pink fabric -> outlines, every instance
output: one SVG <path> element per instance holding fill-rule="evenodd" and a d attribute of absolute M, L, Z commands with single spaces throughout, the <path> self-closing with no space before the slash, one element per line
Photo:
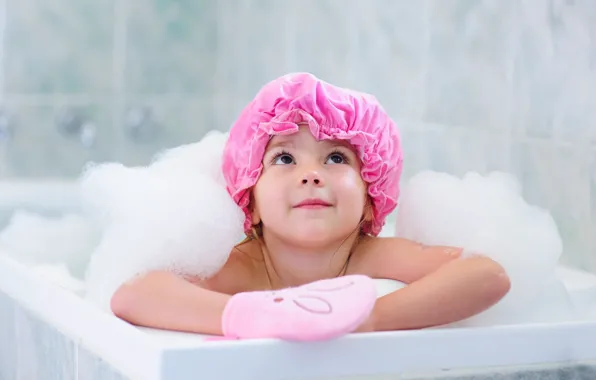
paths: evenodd
<path fill-rule="evenodd" d="M 376 301 L 376 288 L 372 279 L 362 275 L 349 275 L 342 277 L 317 281 L 302 286 L 275 291 L 259 291 L 238 293 L 229 300 L 223 312 L 222 321 L 223 336 L 227 339 L 274 338 L 297 341 L 315 341 L 331 339 L 353 332 L 370 316 Z"/>
<path fill-rule="evenodd" d="M 292 73 L 267 83 L 244 109 L 232 127 L 224 150 L 223 169 L 228 191 L 235 201 L 245 212 L 245 231 L 249 231 L 252 223 L 249 210 L 250 190 L 256 183 L 262 171 L 262 161 L 267 144 L 272 136 L 296 133 L 299 129 L 298 122 L 308 123 L 311 132 L 317 140 L 332 139 L 348 140 L 355 148 L 362 163 L 361 176 L 368 185 L 368 192 L 373 202 L 373 221 L 363 228 L 365 232 L 375 236 L 382 230 L 386 216 L 396 208 L 399 194 L 399 182 L 402 170 L 403 160 L 399 130 L 373 96 L 331 85 L 307 73 Z"/>

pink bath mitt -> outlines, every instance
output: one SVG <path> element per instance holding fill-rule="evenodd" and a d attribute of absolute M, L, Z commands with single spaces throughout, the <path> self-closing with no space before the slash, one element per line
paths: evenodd
<path fill-rule="evenodd" d="M 260 291 L 239 293 L 233 296 L 225 308 L 222 320 L 223 337 L 232 338 L 276 338 L 295 341 L 315 341 L 332 339 L 354 331 L 371 315 L 376 299 L 376 288 L 372 279 L 362 275 L 350 275 L 342 277 L 317 281 L 301 286 L 283 289 L 278 291 Z"/>

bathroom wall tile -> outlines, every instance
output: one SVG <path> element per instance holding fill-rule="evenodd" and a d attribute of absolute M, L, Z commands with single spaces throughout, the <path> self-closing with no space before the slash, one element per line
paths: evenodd
<path fill-rule="evenodd" d="M 552 210 L 550 212 L 556 222 L 559 233 L 563 242 L 563 250 L 561 260 L 562 264 L 585 270 L 596 270 L 596 261 L 591 246 L 591 240 L 590 221 L 586 221 L 578 220 L 568 213 L 560 210 Z"/>
<path fill-rule="evenodd" d="M 217 125 L 217 120 L 213 111 L 213 100 L 209 97 L 183 98 L 164 98 L 132 99 L 128 102 L 124 117 L 123 125 L 117 126 L 118 150 L 117 156 L 119 161 L 127 165 L 143 165 L 149 163 L 152 157 L 161 150 L 199 141 L 208 131 L 215 129 L 227 131 L 228 125 L 223 126 Z M 138 123 L 144 115 L 149 115 L 146 122 Z"/>
<path fill-rule="evenodd" d="M 292 19 L 288 21 L 291 25 L 289 43 L 292 48 L 290 59 L 290 64 L 295 70 L 308 71 L 330 82 L 340 86 L 349 86 L 349 79 L 359 75 L 359 71 L 355 70 L 355 59 L 363 59 L 359 56 L 358 46 L 353 42 L 357 39 L 354 14 L 361 8 L 356 6 L 345 7 L 345 2 L 330 0 L 306 0 L 299 3 L 294 3 L 289 11 Z"/>
<path fill-rule="evenodd" d="M 158 0 L 132 0 L 125 4 L 118 5 L 125 8 L 127 19 L 126 42 L 126 92 L 136 94 L 187 93 L 194 94 L 212 92 L 214 68 L 217 44 L 216 35 L 216 2 L 210 2 L 187 0 L 172 1 Z"/>
<path fill-rule="evenodd" d="M 594 125 L 596 118 L 596 73 L 591 72 L 589 73 L 575 73 L 567 78 L 562 89 L 561 95 L 554 109 L 553 122 L 553 129 L 555 141 L 563 143 L 569 143 L 581 146 L 589 142 L 593 135 L 596 137 Z"/>
<path fill-rule="evenodd" d="M 524 199 L 529 203 L 544 208 L 549 209 L 554 202 L 555 195 L 558 188 L 552 174 L 554 166 L 553 162 L 555 153 L 549 144 L 531 141 L 533 142 L 514 142 L 512 146 L 512 173 L 516 175 L 522 182 Z"/>
<path fill-rule="evenodd" d="M 592 222 L 585 226 L 588 232 L 588 242 L 589 244 L 583 256 L 586 256 L 590 258 L 591 263 L 588 270 L 593 273 L 596 273 L 596 254 L 593 253 L 596 252 L 596 234 L 593 233 L 596 231 L 596 221 L 592 220 Z"/>
<path fill-rule="evenodd" d="M 596 237 L 593 232 L 596 231 L 596 223 L 584 223 L 581 227 L 583 231 L 583 235 L 582 239 L 577 250 L 570 250 L 565 254 L 568 256 L 574 261 L 578 261 L 577 267 L 596 274 Z"/>
<path fill-rule="evenodd" d="M 446 172 L 454 174 L 452 170 L 455 158 L 449 155 L 449 148 L 447 145 L 447 140 L 450 136 L 447 130 L 442 127 L 436 127 L 431 129 L 426 129 L 424 134 L 421 148 L 422 148 L 428 164 L 428 169 L 436 171 Z"/>
<path fill-rule="evenodd" d="M 588 205 L 590 201 L 589 186 L 589 165 L 588 161 L 589 153 L 587 149 L 579 149 L 573 146 L 558 146 L 554 152 L 553 169 L 551 174 L 554 188 L 552 203 L 550 209 L 557 223 L 564 245 L 564 259 L 566 263 L 584 269 L 595 266 L 596 260 L 590 258 L 590 235 L 589 231 L 590 219 L 590 211 Z"/>
<path fill-rule="evenodd" d="M 0 380 L 7 380 L 16 379 L 16 350 L 17 342 L 15 332 L 15 301 L 4 293 L 0 292 Z"/>
<path fill-rule="evenodd" d="M 586 228 L 589 241 L 589 245 L 587 248 L 585 255 L 591 258 L 592 264 L 589 269 L 596 274 L 596 234 L 593 232 L 596 231 L 596 148 L 591 148 L 589 155 L 589 162 L 588 160 L 589 167 L 588 176 L 590 181 L 589 185 L 590 197 L 590 222 L 583 228 Z"/>
<path fill-rule="evenodd" d="M 308 69 L 302 66 L 305 61 L 315 59 L 314 57 L 304 57 L 305 52 L 297 49 L 290 37 L 316 27 L 318 21 L 309 18 L 308 22 L 309 28 L 304 28 L 303 20 L 296 12 L 297 5 L 292 2 L 269 0 L 217 0 L 217 22 L 218 44 L 216 60 L 216 79 L 217 85 L 215 91 L 221 98 L 232 96 L 248 102 L 263 85 L 275 78 L 291 71 L 303 71 Z M 301 8 L 307 8 L 309 4 L 301 3 Z"/>
<path fill-rule="evenodd" d="M 482 131 L 468 130 L 470 129 L 420 123 L 408 123 L 401 130 L 404 155 L 404 169 L 403 176 L 405 180 L 423 170 L 430 170 L 446 172 L 454 175 L 461 176 L 468 172 L 473 171 L 484 174 L 493 171 L 506 171 L 509 164 L 508 149 L 508 140 L 502 133 L 492 134 Z"/>
<path fill-rule="evenodd" d="M 420 128 L 422 131 L 419 143 L 408 147 L 408 141 L 404 140 L 404 150 L 411 152 L 415 150 L 419 154 L 428 155 L 427 167 L 436 170 L 443 170 L 453 174 L 462 175 L 469 171 L 475 171 L 481 173 L 487 173 L 493 171 L 509 171 L 511 160 L 509 156 L 510 148 L 510 142 L 506 133 L 498 131 L 493 132 L 480 129 L 473 129 L 451 126 L 432 124 L 425 124 Z"/>
<path fill-rule="evenodd" d="M 76 379 L 75 346 L 72 341 L 49 325 L 25 309 L 18 307 L 15 316 L 16 326 L 15 331 L 17 339 L 16 356 L 17 374 L 15 378 L 22 379 L 72 380 Z"/>
<path fill-rule="evenodd" d="M 523 74 L 524 69 L 516 70 L 515 90 L 516 108 L 514 115 L 514 128 L 516 137 L 524 137 L 553 138 L 559 142 L 581 143 L 590 139 L 596 114 L 596 77 L 592 73 L 572 72 L 557 73 L 557 69 L 547 69 L 539 75 L 530 71 L 534 69 L 527 68 Z"/>
<path fill-rule="evenodd" d="M 460 128 L 440 126 L 433 126 L 428 129 L 423 144 L 430 161 L 430 165 L 433 170 L 446 172 L 457 176 L 461 176 L 470 171 L 485 173 L 488 167 L 485 153 L 489 142 L 489 135 L 484 131 L 477 131 Z"/>
<path fill-rule="evenodd" d="M 509 76 L 509 66 L 513 56 L 515 40 L 516 9 L 508 2 L 474 2 L 459 0 L 431 2 L 430 21 L 430 39 L 428 63 L 425 88 L 425 103 L 424 120 L 428 122 L 494 130 L 506 130 L 510 124 L 511 80 Z"/>
<path fill-rule="evenodd" d="M 383 0 L 366 3 L 358 2 L 349 10 L 346 21 L 351 24 L 343 36 L 349 43 L 348 55 L 344 58 L 347 68 L 347 74 L 341 78 L 350 87 L 373 94 L 390 114 L 397 118 L 419 120 L 422 115 L 424 100 L 424 75 L 427 69 L 430 37 L 429 1 L 404 2 L 400 1 Z M 334 38 L 332 34 L 321 41 L 326 44 Z"/>
<path fill-rule="evenodd" d="M 560 75 L 554 76 L 553 60 L 551 55 L 552 41 L 550 37 L 550 30 L 549 7 L 548 3 L 534 3 L 531 8 L 528 3 L 521 3 L 517 6 L 519 13 L 517 27 L 517 34 L 518 40 L 515 47 L 515 56 L 511 68 L 511 73 L 513 80 L 513 111 L 512 124 L 516 137 L 522 138 L 526 136 L 542 138 L 550 138 L 553 134 L 553 119 L 555 105 L 558 101 L 561 85 Z"/>
<path fill-rule="evenodd" d="M 16 118 L 14 140 L 0 142 L 0 176 L 77 176 L 86 160 L 117 160 L 129 164 L 145 163 L 160 149 L 198 140 L 208 129 L 227 129 L 261 86 L 279 75 L 293 71 L 311 71 L 331 83 L 373 93 L 394 119 L 423 121 L 404 126 L 405 178 L 423 169 L 441 170 L 460 175 L 468 171 L 510 170 L 523 181 L 527 200 L 552 210 L 561 226 L 569 256 L 589 245 L 596 250 L 596 239 L 591 232 L 596 225 L 596 75 L 593 69 L 596 55 L 596 5 L 592 1 L 518 2 L 453 0 L 416 2 L 375 0 L 365 4 L 332 0 L 308 0 L 298 3 L 269 0 L 225 0 L 214 2 L 194 2 L 189 0 L 65 1 L 20 0 L 7 2 L 4 60 L 4 98 Z M 82 106 L 92 115 L 97 129 L 97 144 L 92 148 L 84 148 L 77 139 L 60 136 L 54 125 L 55 113 L 67 102 L 62 95 L 24 104 L 16 93 L 34 96 L 58 93 L 92 98 L 90 106 Z M 127 107 L 151 106 L 163 131 L 148 142 L 131 139 L 125 126 Z M 121 105 L 118 96 L 114 105 L 92 99 L 110 95 L 122 87 L 127 93 Z M 575 155 L 592 141 L 592 167 Z M 593 267 L 583 255 L 575 261 Z M 567 142 L 565 150 L 554 147 Z"/>
<path fill-rule="evenodd" d="M 495 133 L 489 133 L 487 136 L 487 143 L 485 146 L 484 154 L 486 162 L 486 171 L 490 172 L 494 171 L 509 172 L 510 174 L 512 165 L 511 158 L 511 137 L 505 132 L 499 132 Z"/>
<path fill-rule="evenodd" d="M 238 118 L 243 109 L 249 104 L 250 100 L 244 97 L 229 96 L 227 97 L 217 97 L 211 100 L 213 101 L 211 112 L 215 129 L 226 131 L 229 129 Z"/>
<path fill-rule="evenodd" d="M 586 122 L 585 117 L 591 113 L 589 95 L 593 90 L 588 87 L 594 76 L 592 72 L 589 55 L 592 50 L 586 17 L 578 6 L 564 2 L 553 3 L 545 2 L 519 2 L 518 7 L 518 35 L 512 72 L 513 82 L 514 128 L 532 137 L 551 138 L 557 129 L 562 136 L 578 138 L 586 133 Z M 560 124 L 565 125 L 565 132 L 561 129 Z"/>
<path fill-rule="evenodd" d="M 126 380 L 127 378 L 122 375 L 111 366 L 100 358 L 93 354 L 83 347 L 79 345 L 77 348 L 77 379 L 82 380 Z"/>
<path fill-rule="evenodd" d="M 557 146 L 555 156 L 555 167 L 553 173 L 553 177 L 558 186 L 556 203 L 553 206 L 554 209 L 563 210 L 573 218 L 586 222 L 590 221 L 590 209 L 588 205 L 590 204 L 590 150 L 586 145 L 575 144 L 577 145 L 569 145 Z"/>
<path fill-rule="evenodd" d="M 509 164 L 508 151 L 508 139 L 501 133 L 490 133 L 486 131 L 437 125 L 422 124 L 418 130 L 411 130 L 407 129 L 403 131 L 403 145 L 406 167 L 410 158 L 414 161 L 414 167 L 418 170 L 428 169 L 447 172 L 454 175 L 461 176 L 468 172 L 473 171 L 484 174 L 496 170 L 501 171 L 506 170 Z"/>
<path fill-rule="evenodd" d="M 553 60 L 556 74 L 564 78 L 560 99 L 556 107 L 555 124 L 555 137 L 570 142 L 584 142 L 593 129 L 593 121 L 596 116 L 596 74 L 593 69 L 596 56 L 596 24 L 584 21 L 596 18 L 596 4 L 588 1 L 580 1 L 578 2 L 555 2 L 551 3 L 550 17 Z"/>
<path fill-rule="evenodd" d="M 5 89 L 6 93 L 19 93 L 38 94 L 61 93 L 73 94 L 90 93 L 104 94 L 111 90 L 113 6 L 114 1 L 73 0 L 65 1 L 21 0 L 7 2 L 7 21 L 3 52 Z"/>
<path fill-rule="evenodd" d="M 590 150 L 586 147 L 574 145 L 561 145 L 554 148 L 553 154 L 552 171 L 550 174 L 556 187 L 555 197 L 553 200 L 552 209 L 567 213 L 571 217 L 577 220 L 586 221 L 590 219 L 590 208 L 585 206 L 590 203 Z"/>
<path fill-rule="evenodd" d="M 56 123 L 57 119 L 68 120 L 72 122 L 64 125 L 80 125 L 70 119 L 66 112 L 69 106 L 37 106 L 15 105 L 10 109 L 14 116 L 14 137 L 5 143 L 4 149 L 5 159 L 8 166 L 6 175 L 14 177 L 44 177 L 51 176 L 74 177 L 79 175 L 84 165 L 90 160 L 104 161 L 116 157 L 112 146 L 111 105 L 96 104 L 73 108 L 87 121 L 87 126 L 82 134 L 69 135 L 59 128 Z M 87 147 L 87 144 L 93 142 L 94 144 Z"/>
<path fill-rule="evenodd" d="M 588 175 L 590 180 L 590 200 L 591 220 L 596 224 L 596 148 L 592 148 L 589 153 L 588 163 L 589 167 Z"/>
<path fill-rule="evenodd" d="M 400 123 L 401 129 L 402 146 L 404 158 L 404 166 L 402 176 L 402 182 L 421 171 L 430 169 L 431 165 L 426 145 L 426 135 L 427 131 L 423 128 L 423 124 L 417 123 L 415 127 L 412 128 L 413 124 L 411 124 L 405 128 Z"/>

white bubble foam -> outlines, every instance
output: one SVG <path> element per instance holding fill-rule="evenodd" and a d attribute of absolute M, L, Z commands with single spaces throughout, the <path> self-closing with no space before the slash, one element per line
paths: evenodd
<path fill-rule="evenodd" d="M 59 218 L 49 218 L 23 211 L 16 213 L 10 224 L 0 235 L 0 249 L 31 265 L 39 273 L 68 288 L 82 289 L 61 264 L 65 263 L 69 269 L 90 261 L 86 278 L 87 297 L 109 312 L 109 300 L 118 286 L 137 275 L 150 270 L 161 269 L 205 277 L 215 273 L 226 261 L 232 248 L 242 237 L 243 214 L 227 193 L 221 170 L 221 156 L 227 134 L 212 132 L 199 142 L 175 148 L 158 155 L 151 165 L 144 167 L 127 167 L 118 163 L 107 163 L 88 167 L 80 181 L 85 216 L 69 215 Z M 393 234 L 430 245 L 464 246 L 468 252 L 480 252 L 503 264 L 511 279 L 511 292 L 499 303 L 487 311 L 456 325 L 460 326 L 531 322 L 569 318 L 570 308 L 566 291 L 555 277 L 555 268 L 562 251 L 562 243 L 553 219 L 546 211 L 526 203 L 521 195 L 521 187 L 513 176 L 502 173 L 492 173 L 486 176 L 470 172 L 460 179 L 444 173 L 422 172 L 410 179 L 403 188 L 395 226 L 388 224 L 383 230 L 384 237 Z"/>
<path fill-rule="evenodd" d="M 511 289 L 504 299 L 487 311 L 465 321 L 465 325 L 485 325 L 500 323 L 528 322 L 537 319 L 529 316 L 528 308 L 537 303 L 545 288 L 556 282 L 555 270 L 562 251 L 562 242 L 556 224 L 548 212 L 524 201 L 521 192 L 522 188 L 513 176 L 496 172 L 483 176 L 476 173 L 468 173 L 461 179 L 448 174 L 426 171 L 413 176 L 403 188 L 395 228 L 397 236 L 417 241 L 429 245 L 443 245 L 463 247 L 470 253 L 479 252 L 502 264 L 511 279 Z M 562 295 L 551 303 L 553 315 L 563 313 L 567 319 L 568 300 L 566 295 Z"/>
<path fill-rule="evenodd" d="M 89 220 L 78 214 L 68 214 L 58 217 L 49 217 L 23 210 L 19 210 L 14 213 L 7 226 L 0 233 L 0 249 L 6 254 L 27 265 L 35 266 L 42 265 L 64 264 L 72 274 L 82 277 L 91 251 L 97 244 L 99 236 L 99 231 Z"/>
<path fill-rule="evenodd" d="M 101 241 L 93 253 L 87 276 L 87 297 L 107 310 L 112 295 L 121 284 L 137 275 L 152 270 L 169 270 L 178 273 L 205 277 L 215 273 L 223 266 L 233 247 L 243 236 L 243 213 L 227 193 L 221 173 L 221 156 L 227 135 L 219 132 L 212 132 L 199 142 L 172 149 L 158 156 L 152 164 L 146 167 L 126 167 L 120 164 L 110 163 L 89 167 L 81 181 L 85 210 L 102 225 L 103 233 Z"/>

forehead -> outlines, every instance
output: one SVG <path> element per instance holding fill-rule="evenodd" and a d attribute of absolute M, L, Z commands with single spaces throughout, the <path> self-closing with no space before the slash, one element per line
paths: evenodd
<path fill-rule="evenodd" d="M 317 141 L 311 133 L 309 129 L 304 127 L 299 129 L 299 132 L 287 135 L 276 135 L 271 138 L 267 146 L 267 150 L 279 147 L 294 147 L 306 143 L 313 143 L 322 147 L 322 148 L 333 147 L 339 147 L 337 146 L 345 147 L 354 151 L 354 147 L 346 140 L 335 139 L 331 140 L 323 140 Z"/>

